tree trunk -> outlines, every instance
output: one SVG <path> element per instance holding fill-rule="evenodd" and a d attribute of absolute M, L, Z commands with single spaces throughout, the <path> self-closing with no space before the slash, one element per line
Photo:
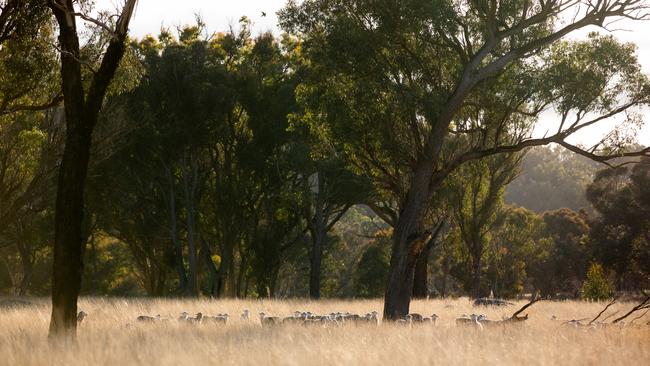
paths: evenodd
<path fill-rule="evenodd" d="M 170 215 L 170 233 L 171 239 L 174 249 L 174 256 L 175 268 L 179 278 L 179 293 L 186 294 L 188 286 L 188 281 L 185 270 L 182 246 L 178 237 L 177 224 L 177 219 L 174 187 L 174 183 L 171 171 L 168 167 L 166 170 L 169 187 L 169 200 L 168 200 Z"/>
<path fill-rule="evenodd" d="M 229 271 L 232 263 L 234 259 L 233 246 L 227 243 L 224 243 L 223 248 L 221 255 L 221 262 L 219 268 L 218 278 L 217 285 L 217 291 L 218 297 L 223 297 L 227 295 L 226 289 L 228 281 Z M 223 237 L 228 241 L 228 235 Z"/>
<path fill-rule="evenodd" d="M 428 288 L 428 264 L 431 256 L 431 252 L 435 245 L 440 234 L 444 222 L 440 221 L 418 258 L 416 264 L 414 278 L 413 297 L 422 299 L 427 297 L 429 295 Z"/>
<path fill-rule="evenodd" d="M 33 262 L 30 257 L 22 258 L 22 262 L 23 274 L 19 287 L 19 293 L 18 291 L 19 296 L 26 296 L 29 289 L 29 287 L 33 273 Z"/>
<path fill-rule="evenodd" d="M 190 168 L 190 172 L 188 172 L 187 163 L 192 164 L 191 161 L 189 163 L 184 157 L 183 168 L 183 182 L 185 202 L 187 227 L 189 273 L 188 280 L 188 294 L 191 296 L 198 296 L 198 267 L 195 237 L 195 223 L 194 198 L 195 172 L 193 168 Z M 189 174 L 192 174 L 192 181 L 190 182 Z"/>
<path fill-rule="evenodd" d="M 481 298 L 481 265 L 482 267 L 481 255 L 474 254 L 472 259 L 471 278 L 471 295 L 475 298 Z"/>
<path fill-rule="evenodd" d="M 49 332 L 51 337 L 59 334 L 76 336 L 77 314 L 77 301 L 81 285 L 82 271 L 83 221 L 84 217 L 83 196 L 89 161 L 92 136 L 106 91 L 124 54 L 129 22 L 135 7 L 136 0 L 128 0 L 115 24 L 115 33 L 111 39 L 97 71 L 93 74 L 91 83 L 86 93 L 81 73 L 80 49 L 72 0 L 50 1 L 49 5 L 59 25 L 59 44 L 61 60 L 61 74 L 66 122 L 66 141 L 59 171 L 55 212 L 55 233 L 53 253 L 52 298 L 52 312 Z"/>
<path fill-rule="evenodd" d="M 69 112 L 66 115 L 68 128 L 66 142 L 62 161 L 60 166 L 55 211 L 55 236 L 53 254 L 52 301 L 52 314 L 50 326 L 50 335 L 71 332 L 72 336 L 76 330 L 77 318 L 77 301 L 80 289 L 83 268 L 82 261 L 82 248 L 83 194 L 89 159 L 91 140 L 90 131 L 79 127 L 83 122 L 78 120 L 79 116 Z M 71 109 L 66 106 L 66 112 Z M 82 100 L 73 102 L 82 103 Z"/>
<path fill-rule="evenodd" d="M 202 239 L 202 250 L 204 254 L 204 258 L 210 275 L 210 294 L 213 298 L 217 296 L 217 291 L 218 271 L 212 259 L 212 253 L 206 241 Z"/>
<path fill-rule="evenodd" d="M 430 255 L 430 248 L 426 248 L 418 257 L 415 268 L 414 279 L 413 292 L 412 294 L 414 298 L 422 299 L 428 297 L 428 263 Z"/>
<path fill-rule="evenodd" d="M 434 165 L 423 160 L 418 166 L 412 180 L 410 189 L 394 229 L 389 274 L 384 303 L 384 319 L 389 320 L 401 319 L 409 313 L 410 301 L 412 293 L 416 260 L 425 244 L 420 237 L 420 229 L 425 206 L 429 204 L 429 189 Z"/>
<path fill-rule="evenodd" d="M 325 245 L 326 235 L 322 227 L 317 227 L 312 233 L 312 246 L 310 256 L 310 275 L 309 290 L 310 298 L 315 299 L 320 299 L 321 272 L 323 249 Z"/>
<path fill-rule="evenodd" d="M 239 298 L 246 297 L 246 294 L 244 290 L 244 284 L 245 276 L 247 268 L 247 257 L 242 253 L 240 248 L 240 259 L 241 257 L 239 273 L 237 277 L 237 285 L 236 283 L 237 291 L 237 297 Z"/>

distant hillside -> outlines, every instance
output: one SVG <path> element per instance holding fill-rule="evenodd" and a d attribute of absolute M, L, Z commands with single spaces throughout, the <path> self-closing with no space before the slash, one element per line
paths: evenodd
<path fill-rule="evenodd" d="M 591 182 L 596 171 L 603 168 L 603 165 L 558 147 L 538 147 L 529 151 L 524 160 L 519 177 L 507 186 L 505 197 L 507 203 L 514 204 L 539 212 L 558 209 L 565 207 L 575 210 L 585 209 L 591 213 L 592 209 L 585 196 L 585 187 Z"/>

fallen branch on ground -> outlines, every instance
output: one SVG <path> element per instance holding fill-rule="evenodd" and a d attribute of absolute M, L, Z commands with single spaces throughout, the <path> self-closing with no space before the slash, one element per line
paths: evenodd
<path fill-rule="evenodd" d="M 536 294 L 532 295 L 532 300 L 517 311 L 509 318 L 504 321 L 520 321 L 525 320 L 527 319 L 527 315 L 523 317 L 519 317 L 518 315 L 520 314 L 529 307 L 535 303 L 541 300 L 543 300 L 544 299 Z"/>
<path fill-rule="evenodd" d="M 646 296 L 646 298 L 624 315 L 616 319 L 611 324 L 615 324 L 625 319 L 632 314 L 637 311 L 645 309 L 650 309 L 650 296 Z"/>
<path fill-rule="evenodd" d="M 598 314 L 595 318 L 591 320 L 588 324 L 589 325 L 595 322 L 607 309 L 617 301 L 616 298 L 611 301 L 611 302 L 607 304 L 603 310 L 599 313 Z"/>

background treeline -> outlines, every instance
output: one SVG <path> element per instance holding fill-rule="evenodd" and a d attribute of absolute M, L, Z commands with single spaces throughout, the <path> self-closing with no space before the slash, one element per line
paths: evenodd
<path fill-rule="evenodd" d="M 237 30 L 209 35 L 202 23 L 131 42 L 109 94 L 96 131 L 86 198 L 83 294 L 240 297 L 379 297 L 384 294 L 390 259 L 392 230 L 389 217 L 380 217 L 382 195 L 355 166 L 346 163 L 346 146 L 322 143 L 331 131 L 311 128 L 298 119 L 310 116 L 301 99 L 315 96 L 304 89 L 315 71 L 301 52 L 301 41 L 289 36 L 251 35 L 249 21 L 243 17 Z M 613 170 L 555 147 L 540 147 L 522 152 L 488 157 L 461 166 L 446 182 L 429 214 L 437 229 L 418 260 L 414 290 L 416 296 L 496 295 L 509 298 L 534 290 L 546 295 L 595 298 L 607 297 L 614 291 L 633 291 L 650 286 L 650 159 L 640 159 Z M 46 22 L 41 28 L 0 48 L 0 276 L 0 293 L 47 295 L 50 289 L 55 173 L 62 147 L 63 119 L 58 83 L 52 25 Z M 83 52 L 85 72 L 93 73 L 98 55 L 107 40 L 92 30 Z"/>

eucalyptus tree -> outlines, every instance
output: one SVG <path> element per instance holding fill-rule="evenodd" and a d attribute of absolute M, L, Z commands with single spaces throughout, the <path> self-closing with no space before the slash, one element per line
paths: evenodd
<path fill-rule="evenodd" d="M 133 165 L 132 184 L 140 184 L 140 188 L 149 187 L 149 196 L 157 210 L 151 213 L 152 224 L 167 226 L 178 280 L 180 295 L 199 296 L 199 253 L 204 235 L 201 230 L 200 210 L 204 191 L 209 190 L 209 174 L 212 170 L 210 148 L 223 129 L 223 121 L 232 110 L 234 102 L 233 92 L 230 88 L 234 78 L 228 72 L 220 50 L 201 37 L 202 24 L 181 28 L 178 39 L 165 31 L 157 38 L 145 38 L 136 45 L 144 66 L 144 74 L 138 86 L 128 94 L 125 118 L 129 119 L 133 130 L 128 136 L 127 151 L 134 157 L 126 162 Z M 127 158 L 123 154 L 115 158 L 119 160 Z M 167 217 L 157 215 L 164 211 Z"/>
<path fill-rule="evenodd" d="M 37 33 L 39 29 L 39 25 L 48 19 L 49 16 L 46 2 L 39 0 L 0 0 L 0 45 L 9 40 L 19 38 Z"/>
<path fill-rule="evenodd" d="M 50 336 L 61 334 L 75 336 L 77 323 L 77 301 L 81 285 L 83 241 L 82 226 L 84 215 L 83 201 L 86 176 L 89 162 L 93 131 L 108 88 L 124 54 L 130 21 L 135 9 L 136 0 L 126 0 L 119 14 L 115 17 L 106 16 L 104 20 L 94 19 L 87 14 L 87 3 L 82 1 L 79 13 L 75 7 L 75 0 L 48 0 L 47 4 L 55 17 L 59 30 L 58 45 L 61 63 L 61 74 L 62 88 L 65 110 L 66 133 L 65 146 L 60 164 L 55 211 L 55 230 L 52 287 L 52 313 L 50 325 Z M 110 33 L 110 38 L 100 59 L 98 69 L 92 73 L 89 80 L 84 80 L 82 68 L 87 66 L 81 56 L 77 21 L 77 17 L 99 25 L 102 30 Z"/>
<path fill-rule="evenodd" d="M 601 147 L 583 148 L 567 142 L 568 136 L 600 122 L 611 123 L 611 118 L 648 102 L 648 79 L 642 74 L 631 45 L 621 45 L 610 37 L 595 35 L 582 42 L 561 42 L 562 37 L 589 26 L 605 27 L 610 21 L 621 17 L 639 19 L 646 17 L 647 6 L 641 1 L 594 0 L 586 2 L 571 0 L 497 2 L 479 1 L 431 1 L 305 0 L 299 5 L 291 1 L 280 15 L 282 28 L 303 39 L 301 50 L 310 63 L 311 78 L 298 88 L 302 101 L 308 106 L 301 120 L 321 130 L 325 142 L 339 144 L 347 150 L 350 164 L 371 178 L 377 190 L 396 203 L 387 215 L 395 219 L 390 271 L 385 299 L 384 315 L 386 319 L 396 319 L 408 314 L 416 262 L 425 242 L 422 238 L 429 231 L 423 220 L 433 195 L 455 169 L 469 161 L 496 154 L 519 151 L 531 146 L 557 143 L 572 151 L 602 162 L 609 161 L 619 154 Z M 534 137 L 531 132 L 539 112 L 553 108 L 560 117 L 553 132 L 542 137 Z M 481 117 L 484 109 L 497 116 L 485 123 Z M 568 20 L 561 19 L 564 13 L 576 14 Z M 650 154 L 648 149 L 628 155 Z"/>
<path fill-rule="evenodd" d="M 590 221 L 590 235 L 589 246 L 594 260 L 601 263 L 608 270 L 614 270 L 618 279 L 617 288 L 622 289 L 637 289 L 647 287 L 650 268 L 650 159 L 644 157 L 638 161 L 623 167 L 599 171 L 587 189 L 587 198 L 593 205 L 597 213 Z"/>
<path fill-rule="evenodd" d="M 517 176 L 522 154 L 502 154 L 467 163 L 456 171 L 453 178 L 449 180 L 451 186 L 449 197 L 452 202 L 454 221 L 458 228 L 467 253 L 468 265 L 467 270 L 468 278 L 466 290 L 476 298 L 487 294 L 482 292 L 481 279 L 484 264 L 483 259 L 491 237 L 490 233 L 500 224 L 503 216 L 498 214 L 503 204 L 503 194 L 505 187 Z"/>
<path fill-rule="evenodd" d="M 303 202 L 303 215 L 310 236 L 309 255 L 310 266 L 309 283 L 309 297 L 316 299 L 320 298 L 322 264 L 324 251 L 327 246 L 328 234 L 352 205 L 366 201 L 365 197 L 369 196 L 368 192 L 372 189 L 367 182 L 346 168 L 342 160 L 332 153 L 329 159 L 320 159 L 315 157 L 308 160 L 301 172 L 301 179 Z"/>

